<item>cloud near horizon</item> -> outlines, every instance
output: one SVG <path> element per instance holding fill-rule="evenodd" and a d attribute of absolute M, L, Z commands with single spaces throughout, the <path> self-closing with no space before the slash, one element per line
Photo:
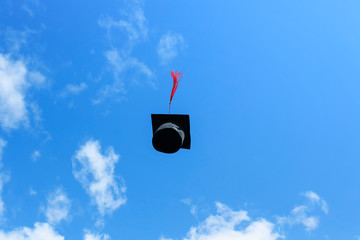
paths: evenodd
<path fill-rule="evenodd" d="M 85 230 L 84 239 L 82 240 L 110 240 L 110 239 L 109 235 L 105 234 L 97 234 L 93 233 L 88 230 Z"/>
<path fill-rule="evenodd" d="M 64 237 L 59 234 L 47 223 L 40 223 L 38 222 L 34 224 L 34 228 L 24 227 L 19 228 L 7 232 L 3 230 L 0 230 L 0 239 L 3 240 L 64 240 Z"/>
<path fill-rule="evenodd" d="M 259 218 L 253 221 L 248 215 L 248 212 L 243 210 L 235 211 L 224 204 L 216 201 L 217 214 L 211 215 L 201 222 L 196 226 L 192 226 L 183 240 L 266 240 L 276 240 L 285 239 L 285 235 L 283 233 L 283 225 L 290 225 L 291 226 L 300 224 L 305 226 L 305 230 L 309 232 L 317 228 L 319 224 L 319 217 L 312 215 L 312 211 L 315 210 L 314 207 L 320 207 L 322 211 L 326 214 L 328 213 L 327 203 L 319 195 L 312 191 L 307 191 L 304 195 L 310 203 L 297 206 L 292 209 L 289 216 L 277 217 L 274 223 L 263 218 Z M 191 199 L 183 199 L 182 202 L 187 205 L 191 205 Z M 172 238 L 168 238 L 161 236 L 158 240 L 173 240 Z"/>
<path fill-rule="evenodd" d="M 282 239 L 282 237 L 275 229 L 275 225 L 267 220 L 261 218 L 256 220 L 251 221 L 251 220 L 246 211 L 241 210 L 239 211 L 234 211 L 224 204 L 216 201 L 217 214 L 208 217 L 197 226 L 192 226 L 188 232 L 184 240 L 255 240 L 275 240 Z M 166 238 L 162 236 L 159 240 L 173 240 L 170 238 Z"/>

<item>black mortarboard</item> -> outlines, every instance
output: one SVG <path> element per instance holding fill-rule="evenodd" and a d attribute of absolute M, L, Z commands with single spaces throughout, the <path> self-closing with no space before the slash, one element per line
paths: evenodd
<path fill-rule="evenodd" d="M 171 114 L 151 114 L 152 121 L 153 135 L 152 143 L 155 149 L 158 151 L 166 153 L 173 153 L 177 152 L 181 148 L 190 149 L 191 142 L 190 131 L 190 124 L 189 115 Z"/>

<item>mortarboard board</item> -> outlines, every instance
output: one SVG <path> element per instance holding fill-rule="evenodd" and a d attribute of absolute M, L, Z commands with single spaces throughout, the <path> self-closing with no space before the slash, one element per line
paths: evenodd
<path fill-rule="evenodd" d="M 151 114 L 152 122 L 153 136 L 152 143 L 154 147 L 157 151 L 168 153 L 173 153 L 177 152 L 180 148 L 189 149 L 191 144 L 190 129 L 190 124 L 189 115 L 173 114 Z"/>

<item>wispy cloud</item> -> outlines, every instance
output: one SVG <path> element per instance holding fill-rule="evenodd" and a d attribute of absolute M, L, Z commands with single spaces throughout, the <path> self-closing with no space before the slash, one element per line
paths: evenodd
<path fill-rule="evenodd" d="M 2 197 L 2 193 L 4 184 L 9 181 L 10 178 L 9 175 L 2 172 L 0 172 L 0 219 L 1 219 L 5 210 L 4 203 Z M 7 143 L 6 141 L 0 138 L 0 171 L 3 165 L 2 162 L 3 150 L 5 147 Z"/>
<path fill-rule="evenodd" d="M 14 54 L 15 54 L 19 53 L 22 48 L 27 44 L 28 39 L 31 35 L 36 33 L 35 31 L 28 28 L 26 28 L 23 30 L 19 31 L 9 27 L 7 28 L 6 28 L 3 34 L 4 34 L 4 39 L 5 43 L 7 46 L 8 51 Z"/>
<path fill-rule="evenodd" d="M 61 188 L 57 188 L 54 192 L 50 193 L 48 197 L 47 198 L 47 204 L 45 210 L 44 208 L 45 215 L 46 217 L 48 222 L 53 225 L 57 224 L 64 220 L 67 220 L 71 205 L 71 203 L 66 194 Z"/>
<path fill-rule="evenodd" d="M 99 212 L 102 216 L 107 213 L 111 213 L 126 202 L 125 192 L 126 190 L 125 185 L 116 181 L 119 177 L 115 175 L 114 168 L 115 170 L 115 165 L 118 161 L 119 155 L 115 154 L 113 147 L 109 147 L 104 154 L 101 151 L 101 147 L 98 141 L 90 140 L 83 144 L 73 157 L 73 173 L 75 177 L 82 185 L 91 198 L 92 202 L 96 204 Z"/>
<path fill-rule="evenodd" d="M 317 195 L 316 193 L 312 191 L 309 191 L 304 194 L 312 203 L 312 204 L 320 206 L 322 210 L 325 214 L 328 214 L 329 208 L 328 210 L 328 205 L 325 200 L 324 200 Z"/>
<path fill-rule="evenodd" d="M 83 240 L 110 240 L 110 239 L 109 235 L 105 234 L 97 234 L 93 233 L 88 230 L 85 230 L 84 236 Z"/>
<path fill-rule="evenodd" d="M 30 196 L 34 196 L 38 193 L 32 188 L 30 188 L 29 190 L 29 194 Z"/>
<path fill-rule="evenodd" d="M 146 39 L 148 34 L 148 29 L 146 25 L 146 19 L 143 10 L 139 5 L 135 5 L 137 6 L 132 7 L 131 11 L 124 13 L 126 19 L 115 20 L 109 16 L 101 16 L 98 22 L 99 26 L 105 28 L 107 32 L 107 36 L 109 40 L 111 45 L 115 46 L 118 45 L 114 42 L 118 40 L 115 36 L 119 33 L 125 34 L 126 39 L 125 44 L 122 48 L 123 53 L 127 55 L 130 54 L 135 44 L 139 43 L 138 42 Z M 124 43 L 124 41 L 121 42 Z"/>
<path fill-rule="evenodd" d="M 97 98 L 93 100 L 94 104 L 100 103 L 107 98 L 111 98 L 115 96 L 120 93 L 125 94 L 127 91 L 126 86 L 127 86 L 126 82 L 129 82 L 129 80 L 127 81 L 124 79 L 130 79 L 130 81 L 134 82 L 134 79 L 138 78 L 142 79 L 145 77 L 150 85 L 153 85 L 151 81 L 154 75 L 151 69 L 144 63 L 135 58 L 129 56 L 127 57 L 122 57 L 118 49 L 112 49 L 105 53 L 108 65 L 113 73 L 114 78 L 114 82 L 110 85 L 106 85 L 100 88 Z M 132 75 L 131 79 L 129 76 L 125 76 L 125 73 L 129 73 Z"/>
<path fill-rule="evenodd" d="M 174 240 L 170 238 L 166 238 L 162 236 L 158 239 L 161 240 Z"/>
<path fill-rule="evenodd" d="M 116 20 L 109 16 L 101 16 L 98 22 L 99 26 L 105 29 L 110 46 L 110 50 L 105 51 L 105 56 L 107 63 L 108 71 L 113 74 L 114 81 L 110 84 L 105 84 L 98 92 L 97 98 L 93 100 L 93 104 L 101 103 L 107 98 L 113 98 L 120 94 L 124 95 L 129 87 L 134 84 L 140 84 L 145 81 L 149 85 L 154 86 L 152 81 L 154 74 L 150 67 L 142 61 L 131 55 L 135 45 L 147 39 L 148 33 L 148 29 L 145 16 L 142 7 L 137 1 L 133 1 L 129 11 L 123 13 L 124 19 Z"/>
<path fill-rule="evenodd" d="M 38 0 L 26 0 L 22 6 L 22 9 L 26 12 L 32 17 L 34 17 L 35 13 L 34 15 L 34 9 L 38 8 L 40 4 L 40 1 Z"/>
<path fill-rule="evenodd" d="M 2 166 L 2 160 L 3 150 L 7 144 L 8 143 L 4 140 L 0 138 L 0 169 Z"/>
<path fill-rule="evenodd" d="M 70 84 L 66 85 L 64 89 L 60 92 L 59 96 L 64 98 L 71 95 L 77 95 L 79 94 L 88 88 L 87 84 L 83 82 L 82 82 L 78 84 Z"/>
<path fill-rule="evenodd" d="M 44 86 L 46 81 L 45 76 L 41 74 L 41 73 L 37 71 L 33 71 L 28 73 L 28 79 L 30 84 L 35 87 L 40 88 Z"/>
<path fill-rule="evenodd" d="M 164 65 L 168 63 L 172 60 L 178 55 L 179 51 L 183 49 L 185 45 L 183 37 L 181 34 L 178 34 L 169 32 L 161 36 L 161 37 L 158 44 L 157 51 L 160 61 L 161 64 Z"/>
<path fill-rule="evenodd" d="M 32 153 L 31 157 L 32 161 L 36 162 L 38 159 L 39 158 L 41 157 L 41 153 L 37 150 L 36 150 Z"/>
<path fill-rule="evenodd" d="M 22 9 L 26 12 L 32 17 L 34 16 L 33 10 L 30 8 L 28 4 L 24 4 L 22 7 Z"/>
<path fill-rule="evenodd" d="M 310 232 L 318 227 L 320 219 L 319 217 L 312 214 L 316 207 L 320 207 L 323 213 L 327 214 L 329 210 L 326 201 L 320 198 L 319 195 L 312 191 L 308 191 L 303 195 L 310 201 L 302 205 L 299 205 L 293 208 L 289 216 L 278 217 L 278 223 L 282 225 L 286 224 L 291 225 L 297 224 L 301 224 L 305 226 L 306 231 Z"/>
<path fill-rule="evenodd" d="M 9 175 L 6 174 L 1 172 L 0 175 L 0 219 L 1 219 L 4 213 L 5 209 L 4 201 L 3 201 L 2 197 L 2 193 L 4 184 L 10 180 L 10 179 Z"/>
<path fill-rule="evenodd" d="M 8 231 L 0 230 L 0 239 L 3 240 L 64 240 L 64 237 L 59 234 L 47 223 L 38 223 L 38 222 L 34 224 L 34 228 L 24 227 L 18 228 L 14 230 Z"/>
<path fill-rule="evenodd" d="M 128 70 L 134 69 L 136 71 L 150 78 L 154 75 L 153 74 L 151 70 L 143 63 L 134 58 L 130 57 L 126 59 L 120 56 L 119 51 L 115 49 L 106 52 L 105 56 L 108 61 L 109 64 L 117 75 Z"/>
<path fill-rule="evenodd" d="M 182 199 L 181 202 L 186 205 L 190 207 L 190 213 L 196 217 L 197 212 L 197 208 L 198 208 L 196 204 L 193 204 L 191 199 L 189 198 L 185 198 L 187 199 Z"/>

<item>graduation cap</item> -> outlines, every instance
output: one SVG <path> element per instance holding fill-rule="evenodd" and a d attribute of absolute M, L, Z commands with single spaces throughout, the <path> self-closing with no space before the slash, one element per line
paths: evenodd
<path fill-rule="evenodd" d="M 158 151 L 165 153 L 173 153 L 177 152 L 181 148 L 190 149 L 191 140 L 190 135 L 190 124 L 189 115 L 174 114 L 170 114 L 171 103 L 174 95 L 184 73 L 171 71 L 171 75 L 173 79 L 173 86 L 170 97 L 169 108 L 169 114 L 151 114 L 152 122 L 153 135 L 152 142 L 154 148 Z"/>
<path fill-rule="evenodd" d="M 189 149 L 191 144 L 190 129 L 190 124 L 189 115 L 173 114 L 151 114 L 152 122 L 153 133 L 152 144 L 156 150 L 165 153 L 173 153 L 177 152 L 180 148 Z"/>

